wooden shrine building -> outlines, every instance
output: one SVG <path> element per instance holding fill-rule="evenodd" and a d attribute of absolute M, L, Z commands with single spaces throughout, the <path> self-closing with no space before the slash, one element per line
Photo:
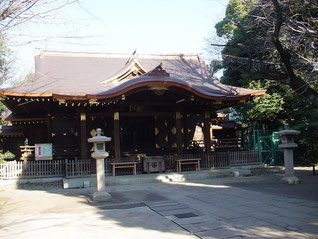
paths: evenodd
<path fill-rule="evenodd" d="M 195 54 L 191 55 L 176 54 L 166 55 L 140 55 L 81 53 L 45 51 L 35 57 L 35 79 L 21 86 L 0 90 L 1 100 L 10 111 L 3 119 L 10 124 L 3 127 L 0 133 L 1 141 L 1 147 L 4 151 L 9 150 L 18 156 L 20 147 L 27 137 L 30 146 L 39 143 L 53 143 L 54 159 L 83 159 L 90 158 L 91 145 L 87 143 L 87 139 L 95 134 L 95 128 L 101 128 L 105 135 L 113 138 L 106 146 L 111 155 L 117 158 L 123 155 L 142 154 L 156 155 L 169 154 L 179 154 L 190 151 L 196 126 L 201 126 L 204 137 L 204 148 L 206 152 L 211 151 L 211 122 L 216 116 L 216 111 L 221 109 L 230 107 L 249 100 L 265 92 L 235 87 L 222 84 L 211 76 L 200 56 Z"/>

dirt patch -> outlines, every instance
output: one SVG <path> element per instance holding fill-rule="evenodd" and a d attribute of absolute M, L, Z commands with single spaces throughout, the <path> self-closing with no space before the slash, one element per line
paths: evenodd
<path fill-rule="evenodd" d="M 62 181 L 55 181 L 57 182 L 52 182 L 34 183 L 30 182 L 22 183 L 18 183 L 16 186 L 17 189 L 30 190 L 39 190 L 41 191 L 46 190 L 50 190 L 63 189 L 62 185 Z"/>

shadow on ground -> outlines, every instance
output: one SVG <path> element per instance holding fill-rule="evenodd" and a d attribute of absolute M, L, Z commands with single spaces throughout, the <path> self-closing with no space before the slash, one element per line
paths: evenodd
<path fill-rule="evenodd" d="M 311 171 L 301 170 L 295 173 L 303 183 L 299 185 L 284 185 L 279 182 L 281 175 L 268 175 L 239 178 L 210 179 L 176 183 L 157 183 L 106 187 L 112 196 L 112 201 L 105 203 L 87 203 L 87 197 L 94 192 L 95 188 L 83 189 L 61 189 L 61 183 L 54 183 L 38 185 L 34 184 L 19 184 L 18 190 L 0 190 L 0 197 L 10 197 L 7 203 L 0 211 L 1 217 L 7 220 L 0 222 L 1 230 L 6 230 L 0 234 L 8 238 L 18 238 L 22 235 L 26 238 L 33 238 L 43 233 L 47 236 L 60 234 L 64 238 L 83 238 L 89 236 L 100 238 L 107 233 L 107 238 L 137 238 L 144 237 L 165 238 L 221 238 L 240 237 L 253 238 L 257 237 L 266 238 L 314 238 L 318 232 L 318 176 L 311 175 Z"/>
<path fill-rule="evenodd" d="M 295 175 L 300 179 L 301 183 L 297 185 L 292 185 L 282 184 L 280 181 L 282 175 L 272 175 L 269 177 L 263 176 L 263 180 L 259 181 L 256 185 L 253 181 L 249 182 L 240 183 L 240 182 L 229 183 L 225 185 L 227 185 L 256 191 L 266 193 L 277 195 L 283 195 L 283 196 L 299 198 L 318 201 L 318 174 L 314 175 L 310 169 L 304 170 L 299 169 L 295 171 Z"/>

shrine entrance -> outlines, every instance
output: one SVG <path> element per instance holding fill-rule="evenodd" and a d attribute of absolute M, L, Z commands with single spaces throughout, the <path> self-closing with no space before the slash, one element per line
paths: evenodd
<path fill-rule="evenodd" d="M 127 153 L 148 152 L 154 150 L 154 118 L 150 116 L 144 117 L 122 117 L 120 121 L 120 145 L 122 152 Z"/>

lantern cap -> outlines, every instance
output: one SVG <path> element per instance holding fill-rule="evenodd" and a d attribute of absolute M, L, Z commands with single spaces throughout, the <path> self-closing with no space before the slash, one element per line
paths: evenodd
<path fill-rule="evenodd" d="M 300 134 L 300 131 L 297 131 L 289 128 L 289 124 L 287 123 L 285 123 L 284 126 L 285 129 L 274 133 L 275 134 L 277 134 L 281 136 L 284 135 L 296 135 Z"/>
<path fill-rule="evenodd" d="M 99 128 L 97 128 L 96 131 L 96 136 L 93 137 L 88 139 L 88 142 L 92 143 L 99 142 L 107 142 L 111 140 L 111 137 L 102 136 L 102 134 L 101 136 L 102 130 Z"/>

